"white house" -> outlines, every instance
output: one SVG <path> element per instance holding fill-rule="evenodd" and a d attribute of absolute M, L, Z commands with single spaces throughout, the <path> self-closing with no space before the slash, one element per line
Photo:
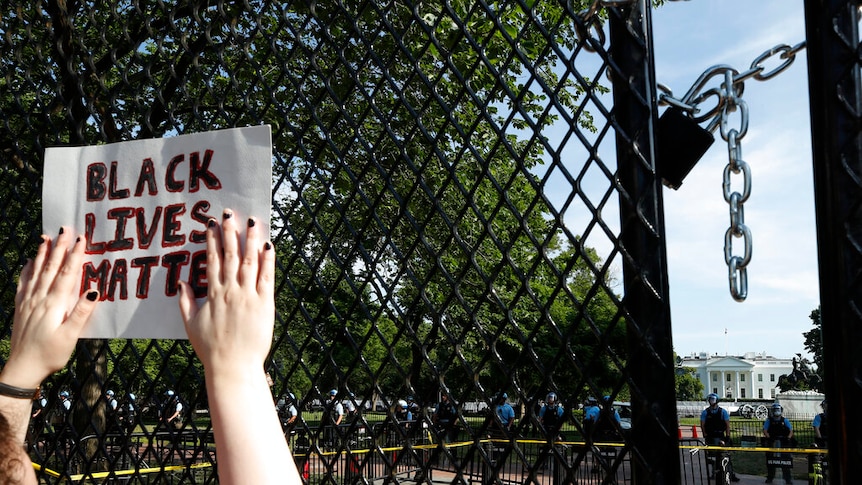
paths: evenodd
<path fill-rule="evenodd" d="M 694 369 L 697 378 L 703 383 L 705 394 L 716 393 L 724 399 L 774 399 L 780 390 L 776 388 L 780 376 L 793 373 L 793 359 L 768 356 L 765 352 L 761 354 L 750 352 L 742 356 L 729 356 L 709 355 L 705 352 L 681 357 L 680 366 Z"/>

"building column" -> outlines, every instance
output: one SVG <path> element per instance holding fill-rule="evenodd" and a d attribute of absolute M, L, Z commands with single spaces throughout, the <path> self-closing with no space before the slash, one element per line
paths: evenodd
<path fill-rule="evenodd" d="M 739 399 L 740 397 L 740 373 L 739 371 L 735 371 L 735 377 L 736 381 L 735 386 L 736 390 L 734 395 L 735 399 Z"/>

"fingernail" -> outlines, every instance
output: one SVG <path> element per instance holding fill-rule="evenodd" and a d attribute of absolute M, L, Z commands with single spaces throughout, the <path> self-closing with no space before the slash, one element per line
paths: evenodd
<path fill-rule="evenodd" d="M 81 238 L 79 235 L 76 239 L 75 243 L 78 244 L 76 243 L 80 243 L 81 239 Z"/>
<path fill-rule="evenodd" d="M 64 228 L 61 226 L 59 230 L 59 235 L 65 234 L 64 233 Z"/>
<path fill-rule="evenodd" d="M 223 213 L 223 217 L 224 219 L 228 219 L 232 217 L 233 213 L 228 210 L 225 210 Z"/>
<path fill-rule="evenodd" d="M 44 243 L 46 239 L 45 240 L 45 235 L 40 235 L 38 243 L 40 245 Z"/>
<path fill-rule="evenodd" d="M 255 225 L 255 220 L 253 218 L 249 218 L 248 221 L 248 227 L 254 227 Z"/>
<path fill-rule="evenodd" d="M 216 220 L 213 218 L 211 218 L 207 223 L 207 227 L 212 228 L 214 228 L 216 225 Z"/>
<path fill-rule="evenodd" d="M 272 246 L 269 242 L 266 242 L 264 245 L 265 250 L 271 250 Z"/>
<path fill-rule="evenodd" d="M 89 290 L 86 294 L 87 301 L 88 300 L 92 302 L 95 301 L 98 297 L 98 291 L 94 290 Z"/>

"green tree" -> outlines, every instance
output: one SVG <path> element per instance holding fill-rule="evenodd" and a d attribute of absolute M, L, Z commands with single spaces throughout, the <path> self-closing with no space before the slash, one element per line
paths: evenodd
<path fill-rule="evenodd" d="M 813 362 L 816 367 L 814 371 L 818 377 L 819 385 L 814 389 L 822 392 L 824 383 L 824 361 L 822 335 L 822 329 L 821 310 L 819 305 L 816 309 L 812 310 L 809 316 L 812 322 L 813 329 L 802 333 L 805 339 L 804 344 L 805 350 L 813 356 Z"/>
<path fill-rule="evenodd" d="M 686 367 L 677 367 L 675 384 L 676 388 L 676 396 L 677 400 L 682 401 L 699 400 L 703 398 L 704 388 L 703 383 L 697 378 L 695 369 Z"/>
<path fill-rule="evenodd" d="M 579 320 L 595 342 L 611 319 L 585 319 L 597 291 L 582 288 L 586 305 L 559 282 L 540 295 L 524 282 L 525 276 L 564 278 L 571 266 L 547 256 L 563 249 L 539 182 L 532 173 L 546 147 L 538 140 L 520 140 L 514 132 L 528 127 L 537 130 L 556 121 L 556 114 L 541 115 L 548 91 L 529 87 L 558 86 L 562 105 L 582 115 L 575 122 L 582 129 L 593 130 L 590 116 L 576 107 L 585 89 L 599 89 L 588 81 L 559 76 L 554 67 L 560 60 L 557 50 L 547 50 L 548 35 L 529 20 L 534 16 L 555 26 L 551 43 L 570 47 L 577 41 L 573 22 L 554 23 L 565 13 L 558 4 L 537 4 L 528 12 L 513 4 L 486 11 L 458 1 L 450 5 L 424 4 L 418 12 L 394 3 L 381 26 L 379 11 L 354 10 L 345 18 L 339 5 L 317 6 L 312 23 L 299 8 L 278 26 L 297 35 L 276 38 L 277 50 L 293 52 L 290 65 L 278 56 L 254 59 L 266 65 L 258 69 L 280 77 L 300 72 L 301 65 L 316 64 L 320 69 L 301 73 L 299 89 L 274 89 L 280 104 L 298 106 L 283 138 L 277 136 L 285 161 L 276 168 L 295 189 L 280 200 L 276 238 L 303 256 L 288 258 L 289 278 L 313 282 L 293 285 L 283 301 L 287 308 L 299 307 L 317 326 L 314 336 L 298 346 L 309 351 L 307 369 L 318 381 L 328 371 L 312 365 L 316 355 L 331 356 L 330 345 L 349 323 L 339 286 L 368 290 L 371 300 L 385 302 L 375 310 L 360 308 L 358 318 L 392 321 L 400 330 L 388 340 L 389 358 L 368 366 L 379 392 L 432 395 L 440 381 L 457 389 L 479 389 L 478 397 L 486 398 L 535 366 L 530 359 L 530 338 L 553 322 L 566 332 Z M 625 365 L 621 354 L 607 359 L 598 351 L 590 362 L 601 375 L 607 367 Z M 576 309 L 570 315 L 553 319 L 548 309 L 554 305 Z M 578 244 L 569 254 L 583 261 L 592 256 Z M 360 351 L 375 327 L 361 327 L 369 333 L 353 340 Z M 591 282 L 602 281 L 601 269 L 594 263 L 583 268 L 593 271 Z M 295 100 L 318 100 L 311 111 Z M 511 57 L 513 36 L 518 38 L 518 57 Z M 566 346 L 557 352 L 570 362 Z M 495 349 L 494 359 L 486 359 L 488 348 Z M 613 333 L 623 332 L 619 317 Z M 397 59 L 381 66 L 377 59 Z"/>
<path fill-rule="evenodd" d="M 496 391 L 530 382 L 545 388 L 568 388 L 570 394 L 622 391 L 625 364 L 623 319 L 607 268 L 590 248 L 569 232 L 544 195 L 545 185 L 534 173 L 546 154 L 561 171 L 565 166 L 542 135 L 543 129 L 563 120 L 574 131 L 596 131 L 591 114 L 581 106 L 585 93 L 605 90 L 593 79 L 563 71 L 570 51 L 579 50 L 577 24 L 570 16 L 594 2 L 513 2 L 485 4 L 460 0 L 447 2 L 279 3 L 260 0 L 241 3 L 122 1 L 107 7 L 94 1 L 22 2 L 10 9 L 0 30 L 22 69 L 6 66 L 0 80 L 4 169 L 23 185 L 41 170 L 43 146 L 108 142 L 263 123 L 272 124 L 275 174 L 272 237 L 279 251 L 278 330 L 270 368 L 281 388 L 310 396 L 333 385 L 388 396 L 407 392 L 429 398 L 441 384 L 486 400 Z M 114 376 L 147 374 L 153 384 L 166 377 L 200 379 L 187 347 L 152 347 L 152 354 L 171 357 L 156 369 L 127 356 L 145 351 L 122 343 L 115 364 L 105 363 L 93 380 L 82 378 L 87 366 L 112 349 L 93 343 L 93 348 L 79 348 L 79 380 L 92 383 L 86 399 L 97 398 L 96 388 Z M 39 194 L 30 188 L 15 210 L 38 212 Z M 27 228 L 9 228 L 26 233 L 38 216 L 30 214 Z M 33 240 L 21 236 L 20 248 Z"/>

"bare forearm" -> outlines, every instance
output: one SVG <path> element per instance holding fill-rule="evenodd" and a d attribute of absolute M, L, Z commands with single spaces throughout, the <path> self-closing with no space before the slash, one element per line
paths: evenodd
<path fill-rule="evenodd" d="M 30 400 L 12 398 L 4 396 L 0 396 L 0 410 L 8 420 L 15 442 L 23 444 L 24 442 L 30 418 Z"/>
<path fill-rule="evenodd" d="M 279 423 L 277 415 L 271 404 L 272 399 L 262 369 L 239 379 L 207 375 L 207 387 L 216 445 L 220 483 L 229 484 L 251 483 L 268 484 L 301 484 L 300 479 Z M 281 466 L 273 467 L 274 462 Z"/>
<path fill-rule="evenodd" d="M 23 444 L 26 434 L 31 412 L 31 399 L 17 398 L 0 395 L 0 410 L 5 416 L 9 422 L 15 441 Z M 38 377 L 34 377 L 31 373 L 23 369 L 18 369 L 11 360 L 0 374 L 0 382 L 17 387 L 28 389 L 37 387 L 41 381 Z"/>

